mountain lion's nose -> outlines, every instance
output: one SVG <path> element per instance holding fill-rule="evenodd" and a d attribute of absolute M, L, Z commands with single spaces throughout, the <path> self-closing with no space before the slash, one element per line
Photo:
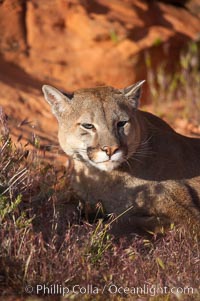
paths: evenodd
<path fill-rule="evenodd" d="M 118 146 L 106 146 L 102 147 L 102 150 L 106 152 L 106 154 L 110 157 L 115 153 L 116 153 L 119 148 Z"/>

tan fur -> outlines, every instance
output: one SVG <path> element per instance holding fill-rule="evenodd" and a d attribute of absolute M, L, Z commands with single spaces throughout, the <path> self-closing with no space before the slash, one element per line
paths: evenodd
<path fill-rule="evenodd" d="M 127 233 L 140 231 L 144 229 L 154 231 L 157 226 L 169 224 L 170 222 L 181 223 L 199 226 L 200 222 L 200 139 L 188 138 L 178 134 L 161 119 L 151 114 L 137 109 L 140 93 L 140 88 L 143 82 L 140 82 L 123 90 L 118 90 L 111 87 L 99 87 L 91 89 L 84 89 L 76 91 L 71 99 L 54 88 L 49 86 L 44 86 L 43 89 L 46 99 L 50 104 L 59 124 L 59 141 L 63 150 L 74 159 L 74 169 L 73 186 L 77 193 L 87 202 L 95 206 L 100 200 L 106 213 L 113 213 L 119 215 L 129 209 L 119 220 L 115 226 L 118 232 Z M 85 124 L 94 125 L 89 129 L 84 128 Z"/>

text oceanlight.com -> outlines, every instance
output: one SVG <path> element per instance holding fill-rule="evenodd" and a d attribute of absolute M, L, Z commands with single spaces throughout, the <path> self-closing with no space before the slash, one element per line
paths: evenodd
<path fill-rule="evenodd" d="M 25 287 L 25 291 L 27 294 L 46 295 L 60 295 L 65 296 L 70 294 L 81 295 L 87 294 L 94 295 L 108 293 L 112 295 L 147 295 L 152 296 L 170 294 L 175 294 L 173 295 L 182 294 L 187 294 L 191 295 L 195 294 L 196 290 L 192 287 L 167 287 L 169 286 L 160 287 L 153 285 L 146 285 L 135 287 L 128 287 L 118 286 L 114 284 L 105 284 L 102 288 L 90 284 L 83 286 L 76 284 L 72 286 L 65 286 L 58 284 L 47 285 L 45 284 L 39 284 L 34 286 L 28 285 Z"/>

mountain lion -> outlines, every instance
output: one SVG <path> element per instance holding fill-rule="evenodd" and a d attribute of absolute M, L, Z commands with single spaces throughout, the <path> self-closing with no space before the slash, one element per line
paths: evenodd
<path fill-rule="evenodd" d="M 150 230 L 154 231 L 161 226 L 165 226 L 171 223 L 185 224 L 195 226 L 199 229 L 200 221 L 200 139 L 188 138 L 177 133 L 165 122 L 152 114 L 138 109 L 141 92 L 141 87 L 144 81 L 139 82 L 122 90 L 107 86 L 85 89 L 79 89 L 70 95 L 62 93 L 53 87 L 47 85 L 43 86 L 44 95 L 58 121 L 59 127 L 58 137 L 61 146 L 67 155 L 74 159 L 74 172 L 72 184 L 79 196 L 92 206 L 101 202 L 106 214 L 113 213 L 119 217 L 113 227 L 115 233 L 125 234 Z"/>

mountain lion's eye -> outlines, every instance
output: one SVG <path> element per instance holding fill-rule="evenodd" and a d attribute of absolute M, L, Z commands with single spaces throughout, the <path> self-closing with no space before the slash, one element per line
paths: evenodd
<path fill-rule="evenodd" d="M 117 123 L 117 127 L 120 128 L 125 126 L 128 122 L 129 121 L 120 121 Z"/>
<path fill-rule="evenodd" d="M 87 123 L 83 123 L 82 125 L 81 123 L 81 126 L 87 129 L 94 129 L 94 125 L 92 124 Z"/>

